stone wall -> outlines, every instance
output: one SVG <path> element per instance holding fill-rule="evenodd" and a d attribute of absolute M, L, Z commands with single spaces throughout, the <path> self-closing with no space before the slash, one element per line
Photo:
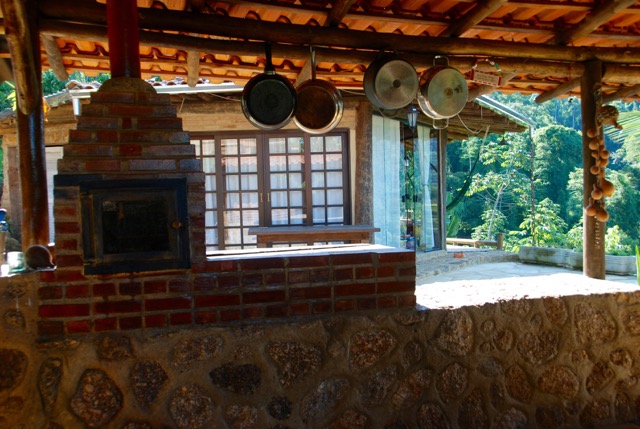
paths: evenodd
<path fill-rule="evenodd" d="M 364 315 L 322 316 L 302 322 L 245 324 L 234 326 L 136 330 L 125 332 L 80 334 L 44 340 L 37 338 L 36 274 L 0 279 L 2 325 L 0 355 L 0 428 L 25 428 L 292 428 L 567 428 L 590 427 L 638 419 L 640 402 L 640 292 L 507 301 L 453 310 L 408 310 Z"/>

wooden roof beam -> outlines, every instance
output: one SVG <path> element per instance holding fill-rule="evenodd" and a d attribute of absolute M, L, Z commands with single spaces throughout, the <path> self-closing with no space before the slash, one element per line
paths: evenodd
<path fill-rule="evenodd" d="M 54 37 L 42 34 L 40 37 L 41 42 L 46 54 L 49 65 L 53 71 L 54 74 L 57 79 L 63 82 L 69 79 L 69 75 L 64 65 L 61 52 Z"/>
<path fill-rule="evenodd" d="M 467 31 L 471 29 L 496 10 L 509 0 L 479 0 L 471 10 L 460 18 L 451 23 L 446 29 L 439 34 L 440 37 L 460 37 Z"/>
<path fill-rule="evenodd" d="M 425 36 L 412 36 L 384 33 L 376 33 L 338 28 L 313 27 L 275 22 L 253 21 L 247 26 L 247 20 L 214 15 L 203 15 L 201 19 L 193 19 L 193 13 L 187 12 L 138 8 L 140 27 L 145 29 L 205 34 L 244 40 L 250 39 L 309 46 L 332 46 L 357 49 L 380 50 L 394 49 L 398 52 L 421 54 L 462 55 L 475 55 L 479 52 L 490 56 L 563 61 L 583 61 L 597 59 L 605 62 L 624 63 L 635 63 L 640 56 L 640 48 L 613 48 L 553 46 L 545 44 L 521 43 L 515 50 L 513 42 L 494 40 L 464 39 L 454 39 Z M 80 16 L 88 23 L 104 24 L 104 6 L 97 3 L 82 2 L 79 6 L 77 0 L 44 0 L 39 3 L 42 18 L 55 18 L 77 23 Z"/>
<path fill-rule="evenodd" d="M 613 93 L 609 94 L 603 94 L 602 99 L 603 103 L 608 103 L 626 98 L 640 93 L 640 84 L 635 85 L 623 88 Z"/>
<path fill-rule="evenodd" d="M 567 30 L 560 30 L 551 41 L 552 44 L 565 45 L 569 44 L 582 37 L 586 36 L 594 31 L 600 26 L 605 23 L 616 14 L 636 4 L 636 0 L 608 0 L 595 7 L 579 24 Z"/>
<path fill-rule="evenodd" d="M 342 21 L 356 0 L 337 0 L 336 2 L 330 10 L 327 15 L 328 15 L 324 25 L 326 27 L 337 27 Z"/>
<path fill-rule="evenodd" d="M 576 78 L 560 84 L 553 89 L 545 92 L 537 96 L 535 100 L 536 104 L 541 104 L 547 101 L 549 101 L 557 97 L 565 94 L 579 87 L 581 82 L 581 78 Z"/>

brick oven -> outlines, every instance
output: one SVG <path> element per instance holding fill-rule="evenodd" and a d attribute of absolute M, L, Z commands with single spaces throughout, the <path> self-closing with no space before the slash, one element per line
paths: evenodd
<path fill-rule="evenodd" d="M 338 248 L 255 252 L 206 257 L 204 241 L 204 176 L 194 150 L 168 95 L 158 94 L 152 86 L 140 79 L 121 77 L 107 81 L 83 108 L 76 130 L 71 131 L 54 183 L 55 252 L 57 267 L 55 271 L 40 273 L 38 330 L 42 336 L 191 325 L 240 323 L 313 317 L 415 307 L 415 256 L 413 252 L 381 246 L 342 246 Z"/>

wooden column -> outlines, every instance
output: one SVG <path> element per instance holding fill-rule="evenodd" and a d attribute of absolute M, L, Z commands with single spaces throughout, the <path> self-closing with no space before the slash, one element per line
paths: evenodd
<path fill-rule="evenodd" d="M 591 140 L 588 136 L 588 130 L 598 129 L 598 135 L 602 138 L 602 128 L 597 125 L 596 116 L 600 109 L 602 101 L 601 86 L 603 69 L 601 61 L 590 61 L 585 63 L 585 71 L 581 79 L 581 100 L 583 147 L 583 207 L 587 207 L 597 177 L 588 170 L 595 165 L 595 159 L 591 155 L 592 150 L 588 147 Z M 599 222 L 594 217 L 585 215 L 583 222 L 584 231 L 583 236 L 583 273 L 588 277 L 598 279 L 605 279 L 606 272 L 604 242 L 606 229 L 606 222 Z"/>
<path fill-rule="evenodd" d="M 111 77 L 126 77 L 141 78 L 139 54 L 139 37 L 137 0 L 107 0 L 107 28 L 109 48 L 109 59 L 110 63 Z"/>
<path fill-rule="evenodd" d="M 354 181 L 355 191 L 354 224 L 373 225 L 373 184 L 372 119 L 373 109 L 371 103 L 363 100 L 357 104 L 356 111 L 356 136 L 355 183 Z"/>
<path fill-rule="evenodd" d="M 18 102 L 17 116 L 18 130 L 18 145 L 22 207 L 22 221 L 21 225 L 22 246 L 24 250 L 35 244 L 47 245 L 49 240 L 48 202 L 44 134 L 44 114 L 42 108 L 42 96 L 39 33 L 36 16 L 38 8 L 35 0 L 1 0 L 6 35 L 11 54 L 16 87 L 16 94 Z"/>

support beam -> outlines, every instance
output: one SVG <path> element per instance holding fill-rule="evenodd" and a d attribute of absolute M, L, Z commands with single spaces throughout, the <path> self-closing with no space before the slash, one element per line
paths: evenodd
<path fill-rule="evenodd" d="M 521 43 L 516 50 L 513 42 L 497 40 L 463 39 L 454 39 L 424 36 L 411 36 L 386 33 L 377 33 L 339 28 L 318 27 L 261 21 L 251 21 L 251 25 L 247 25 L 247 20 L 210 14 L 194 20 L 192 12 L 173 11 L 147 8 L 138 8 L 140 28 L 152 30 L 185 32 L 212 35 L 244 40 L 249 39 L 308 46 L 332 46 L 357 49 L 380 50 L 393 50 L 402 53 L 445 55 L 476 55 L 479 51 L 486 55 L 500 57 L 577 62 L 598 59 L 602 61 L 618 63 L 635 63 L 640 56 L 640 48 L 613 48 L 552 46 L 547 44 Z M 104 6 L 97 3 L 78 2 L 74 0 L 44 0 L 40 6 L 41 17 L 60 19 L 71 22 L 77 22 L 80 16 L 85 23 L 104 24 Z"/>
<path fill-rule="evenodd" d="M 187 53 L 187 84 L 191 87 L 195 87 L 199 78 L 200 55 L 200 51 L 188 50 Z"/>
<path fill-rule="evenodd" d="M 140 78 L 139 43 L 138 12 L 136 0 L 107 0 L 106 13 L 109 47 L 109 56 L 111 72 L 111 77 L 123 77 Z"/>
<path fill-rule="evenodd" d="M 626 87 L 615 92 L 616 93 L 607 94 L 603 95 L 602 103 L 606 104 L 614 101 L 623 99 L 640 93 L 640 84 Z"/>
<path fill-rule="evenodd" d="M 42 45 L 46 53 L 48 62 L 56 78 L 61 81 L 64 82 L 69 79 L 69 75 L 65 68 L 61 52 L 54 37 L 46 35 L 41 35 L 40 37 Z"/>
<path fill-rule="evenodd" d="M 567 30 L 560 30 L 550 43 L 560 45 L 567 45 L 582 37 L 584 37 L 596 30 L 601 25 L 605 23 L 615 15 L 634 5 L 637 0 L 607 0 L 596 7 L 576 26 Z"/>
<path fill-rule="evenodd" d="M 241 56 L 259 56 L 264 54 L 264 43 L 213 39 L 165 33 L 142 31 L 140 35 L 141 45 L 184 50 L 197 50 L 201 52 L 222 53 Z M 571 78 L 580 77 L 584 70 L 583 64 L 575 62 L 564 62 L 510 58 L 499 58 L 502 73 L 540 74 Z M 101 41 L 106 41 L 106 27 L 97 25 L 88 25 L 69 23 L 57 20 L 43 19 L 41 23 L 42 32 L 50 36 Z M 316 52 L 317 62 L 328 61 L 347 64 L 369 64 L 376 56 L 378 52 L 324 48 L 317 47 Z M 640 83 L 640 67 L 607 63 L 605 79 L 613 83 Z M 275 44 L 272 49 L 275 58 L 309 59 L 309 49 L 305 46 Z M 477 56 L 449 56 L 449 65 L 464 73 L 469 71 L 477 61 Z M 407 54 L 402 56 L 417 68 L 428 68 L 432 66 L 435 54 Z"/>
<path fill-rule="evenodd" d="M 328 13 L 327 19 L 324 25 L 326 27 L 337 27 L 342 21 L 356 0 L 337 0 L 333 6 Z"/>
<path fill-rule="evenodd" d="M 553 99 L 557 97 L 565 94 L 580 86 L 581 80 L 580 78 L 576 78 L 563 83 L 557 86 L 553 89 L 545 92 L 536 97 L 535 102 L 538 104 L 542 104 Z"/>
<path fill-rule="evenodd" d="M 459 19 L 454 20 L 444 31 L 439 34 L 440 37 L 459 37 L 478 24 L 484 19 L 508 1 L 506 0 L 483 0 L 477 2 L 475 6 L 467 13 Z"/>
<path fill-rule="evenodd" d="M 41 66 L 40 56 L 32 54 L 40 51 L 36 13 L 37 9 L 34 0 L 0 0 L 0 4 L 5 20 L 5 29 L 13 62 L 13 69 L 16 85 L 16 94 L 18 99 L 17 124 L 21 205 L 22 211 L 21 234 L 23 251 L 36 244 L 47 245 L 49 240 L 48 198 L 46 172 L 46 164 L 44 138 L 44 115 L 42 107 Z"/>
<path fill-rule="evenodd" d="M 372 130 L 372 116 L 373 108 L 371 103 L 367 100 L 361 100 L 356 105 L 356 158 L 358 166 L 355 173 L 355 183 L 354 224 L 373 225 L 373 158 L 372 141 L 373 143 Z"/>
<path fill-rule="evenodd" d="M 602 63 L 598 61 L 592 61 L 585 64 L 585 72 L 581 80 L 581 97 L 582 131 L 583 140 L 582 144 L 583 162 L 583 207 L 587 207 L 590 202 L 591 193 L 598 178 L 590 172 L 590 168 L 595 165 L 595 158 L 591 156 L 592 150 L 588 147 L 591 140 L 588 136 L 589 130 L 598 129 L 598 137 L 603 137 L 602 129 L 597 125 L 596 116 L 602 103 L 601 86 L 602 72 Z M 598 222 L 593 215 L 588 217 L 585 212 L 583 220 L 583 272 L 588 277 L 598 279 L 605 279 L 606 268 L 605 263 L 605 242 L 606 222 Z"/>

